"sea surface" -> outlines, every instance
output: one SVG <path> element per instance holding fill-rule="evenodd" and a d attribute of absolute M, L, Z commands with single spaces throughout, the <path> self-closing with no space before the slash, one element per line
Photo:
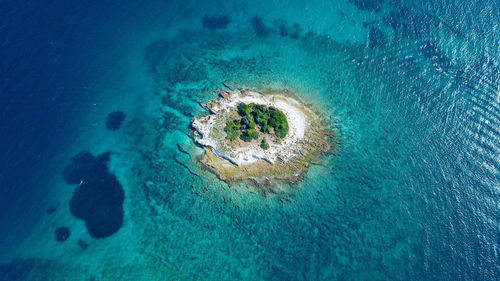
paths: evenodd
<path fill-rule="evenodd" d="M 241 1 L 235 0 L 189 1 L 6 1 L 0 3 L 0 280 L 454 280 L 500 280 L 500 3 L 496 0 L 429 0 Z M 223 87 L 291 92 L 316 110 L 335 133 L 335 153 L 321 156 L 300 184 L 258 187 L 243 183 L 229 186 L 197 163 L 204 151 L 191 141 L 190 119 L 207 113 L 199 104 L 217 98 L 216 89 Z"/>

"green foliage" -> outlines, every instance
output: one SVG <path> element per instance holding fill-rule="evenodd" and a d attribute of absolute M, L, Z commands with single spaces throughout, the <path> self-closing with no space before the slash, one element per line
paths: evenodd
<path fill-rule="evenodd" d="M 267 142 L 266 138 L 263 138 L 261 142 L 260 147 L 265 150 L 269 149 L 270 146 L 269 145 Z"/>
<path fill-rule="evenodd" d="M 250 129 L 249 132 L 250 138 L 251 136 L 253 140 L 254 138 L 255 140 L 259 138 L 259 133 L 254 129 Z"/>
<path fill-rule="evenodd" d="M 276 136 L 280 137 L 278 138 L 283 138 L 287 135 L 288 131 L 288 127 L 280 127 L 282 126 L 279 127 L 274 129 L 275 131 Z"/>
<path fill-rule="evenodd" d="M 238 106 L 238 114 L 241 116 L 248 116 L 250 115 L 251 107 L 248 105 L 244 103 L 240 103 Z"/>
<path fill-rule="evenodd" d="M 251 113 L 253 117 L 255 122 L 260 126 L 263 126 L 267 124 L 267 120 L 269 119 L 269 115 L 267 113 L 267 108 L 263 105 L 252 104 L 250 105 L 252 109 Z"/>
<path fill-rule="evenodd" d="M 254 121 L 249 118 L 251 118 L 250 116 L 246 116 L 242 118 L 240 122 L 241 125 L 240 126 L 241 129 L 246 129 L 250 128 L 250 124 Z"/>
<path fill-rule="evenodd" d="M 259 133 L 254 129 L 246 129 L 248 130 L 243 130 L 240 136 L 241 139 L 246 142 L 250 142 L 251 141 L 259 138 Z"/>
<path fill-rule="evenodd" d="M 269 133 L 271 129 L 271 128 L 270 126 L 266 124 L 267 125 L 262 126 L 260 129 L 261 132 L 264 133 Z"/>
<path fill-rule="evenodd" d="M 270 117 L 269 120 L 269 124 L 274 130 L 275 135 L 280 138 L 284 138 L 288 132 L 289 128 L 287 120 L 285 114 L 273 107 L 268 108 L 268 113 Z"/>
<path fill-rule="evenodd" d="M 243 131 L 241 135 L 240 134 L 240 139 L 241 139 L 246 142 L 250 142 L 252 139 L 249 135 L 247 131 Z"/>
<path fill-rule="evenodd" d="M 238 120 L 234 120 L 227 123 L 225 129 L 228 139 L 235 140 L 238 136 L 244 141 L 249 142 L 259 138 L 259 134 L 257 130 L 258 129 L 263 133 L 270 133 L 272 128 L 274 133 L 277 138 L 282 139 L 287 135 L 289 128 L 286 116 L 279 110 L 273 107 L 266 107 L 265 105 L 240 103 L 237 108 L 238 109 L 238 113 L 242 118 Z M 264 149 L 268 148 L 267 140 L 263 139 L 265 142 L 260 144 Z"/>
<path fill-rule="evenodd" d="M 265 105 L 257 104 L 251 103 L 253 104 L 250 104 L 251 109 L 252 107 L 253 112 L 265 112 L 267 109 Z"/>
<path fill-rule="evenodd" d="M 232 141 L 236 139 L 240 134 L 240 131 L 239 120 L 235 120 L 227 123 L 224 129 L 224 130 L 227 134 L 226 138 Z"/>

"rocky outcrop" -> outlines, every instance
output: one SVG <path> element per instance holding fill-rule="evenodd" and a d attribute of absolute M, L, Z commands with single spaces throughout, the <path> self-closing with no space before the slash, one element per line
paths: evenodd
<path fill-rule="evenodd" d="M 262 93 L 246 89 L 232 90 L 219 89 L 217 92 L 219 97 L 203 105 L 210 114 L 200 118 L 194 118 L 190 124 L 194 132 L 193 137 L 196 143 L 206 148 L 206 153 L 201 162 L 212 171 L 221 179 L 229 183 L 245 180 L 249 180 L 260 183 L 266 182 L 270 184 L 278 180 L 292 182 L 298 182 L 305 174 L 312 159 L 322 153 L 329 151 L 331 144 L 324 136 L 332 133 L 323 126 L 318 115 L 307 106 L 296 98 L 287 93 Z M 237 114 L 237 106 L 241 103 L 251 104 L 251 103 L 274 107 L 283 112 L 287 119 L 289 126 L 288 134 L 277 142 L 269 142 L 269 148 L 264 149 L 254 142 L 245 142 L 239 139 L 231 141 L 227 139 L 224 129 L 226 123 Z"/>

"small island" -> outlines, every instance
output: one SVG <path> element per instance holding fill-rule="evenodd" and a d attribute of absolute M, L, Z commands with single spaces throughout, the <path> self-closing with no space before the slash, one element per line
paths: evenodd
<path fill-rule="evenodd" d="M 201 163 L 220 178 L 230 184 L 236 182 L 245 180 L 258 184 L 270 185 L 280 181 L 291 183 L 297 183 L 304 177 L 311 162 L 322 153 L 326 153 L 332 150 L 331 139 L 333 133 L 327 128 L 319 116 L 306 105 L 290 94 L 272 91 L 263 93 L 247 89 L 233 90 L 218 89 L 219 98 L 202 105 L 210 113 L 206 116 L 193 119 L 191 124 L 194 131 L 193 135 L 195 142 L 206 149 Z"/>
<path fill-rule="evenodd" d="M 260 104 L 251 103 L 251 104 L 239 103 L 237 109 L 240 118 L 236 118 L 227 122 L 224 131 L 227 133 L 226 138 L 234 142 L 238 137 L 245 142 L 250 142 L 259 139 L 260 135 L 259 132 L 266 135 L 261 140 L 261 148 L 266 149 L 270 148 L 266 138 L 267 135 L 272 134 L 277 142 L 286 137 L 289 129 L 287 119 L 284 113 L 273 107 Z"/>

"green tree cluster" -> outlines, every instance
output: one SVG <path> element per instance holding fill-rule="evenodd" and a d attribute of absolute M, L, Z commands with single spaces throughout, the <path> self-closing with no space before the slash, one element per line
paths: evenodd
<path fill-rule="evenodd" d="M 227 134 L 227 138 L 233 141 L 239 136 L 244 141 L 249 142 L 259 138 L 259 134 L 257 131 L 258 128 L 262 133 L 271 133 L 271 128 L 277 138 L 281 139 L 285 137 L 288 132 L 289 128 L 286 117 L 282 112 L 275 108 L 262 105 L 240 103 L 237 108 L 238 112 L 242 119 L 230 121 L 226 124 L 225 130 Z M 261 142 L 261 147 L 265 146 L 269 147 L 266 140 L 264 145 Z"/>
<path fill-rule="evenodd" d="M 273 128 L 275 135 L 279 138 L 283 138 L 287 135 L 289 128 L 288 123 L 286 117 L 283 112 L 280 111 L 272 107 L 270 107 L 267 112 L 269 117 L 268 124 Z"/>
<path fill-rule="evenodd" d="M 238 108 L 238 114 L 241 116 L 249 116 L 251 111 L 251 110 L 250 106 L 244 103 L 240 103 L 237 108 Z"/>
<path fill-rule="evenodd" d="M 269 149 L 270 146 L 269 145 L 267 142 L 266 138 L 263 138 L 261 142 L 260 147 L 265 150 Z"/>
<path fill-rule="evenodd" d="M 229 121 L 226 125 L 224 129 L 227 134 L 226 138 L 232 141 L 233 141 L 240 136 L 240 120 L 232 120 L 234 121 Z"/>

